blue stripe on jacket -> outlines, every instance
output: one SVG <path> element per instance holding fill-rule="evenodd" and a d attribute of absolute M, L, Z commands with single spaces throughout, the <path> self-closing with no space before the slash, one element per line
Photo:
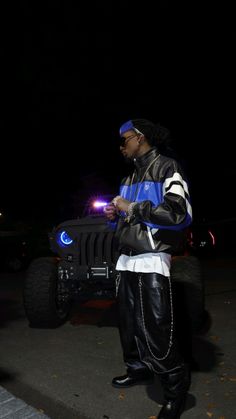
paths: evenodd
<path fill-rule="evenodd" d="M 151 202 L 153 206 L 157 206 L 164 202 L 163 193 L 163 185 L 161 182 L 145 181 L 141 183 L 137 183 L 130 185 L 122 185 L 120 188 L 120 196 L 130 201 L 134 202 L 141 202 L 147 200 Z M 143 223 L 151 228 L 165 229 L 174 230 L 181 230 L 187 227 L 191 223 L 192 219 L 191 215 L 188 212 L 185 220 L 181 223 L 177 225 L 172 226 L 166 225 L 161 225 L 145 222 L 147 221 L 142 221 Z"/>

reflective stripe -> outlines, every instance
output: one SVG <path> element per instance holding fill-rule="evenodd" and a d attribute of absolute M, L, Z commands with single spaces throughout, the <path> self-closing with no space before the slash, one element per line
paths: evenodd
<path fill-rule="evenodd" d="M 191 218 L 192 218 L 192 207 L 190 203 L 189 204 L 188 200 L 186 200 L 187 211 Z"/>
<path fill-rule="evenodd" d="M 155 245 L 152 235 L 151 231 L 149 226 L 147 226 L 147 231 L 150 243 L 153 250 L 155 249 Z"/>
<path fill-rule="evenodd" d="M 183 186 L 184 190 L 188 193 L 188 187 L 186 181 L 185 182 L 180 174 L 181 173 L 175 172 L 173 176 L 169 178 L 166 178 L 164 182 L 163 186 L 166 190 L 169 187 L 172 182 L 179 181 Z"/>
<path fill-rule="evenodd" d="M 173 184 L 166 194 L 171 193 L 181 196 L 185 199 L 185 193 L 183 187 L 181 185 Z"/>

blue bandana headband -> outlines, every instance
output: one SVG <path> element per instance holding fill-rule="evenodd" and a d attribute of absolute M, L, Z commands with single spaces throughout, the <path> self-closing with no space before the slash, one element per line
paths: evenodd
<path fill-rule="evenodd" d="M 124 133 L 130 130 L 132 130 L 136 132 L 138 134 L 144 135 L 138 130 L 138 129 L 134 127 L 132 120 L 128 120 L 130 121 L 125 122 L 120 128 L 119 132 L 120 136 L 123 136 Z"/>

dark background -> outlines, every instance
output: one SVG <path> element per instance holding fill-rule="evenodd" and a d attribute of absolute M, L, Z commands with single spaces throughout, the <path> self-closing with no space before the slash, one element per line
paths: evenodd
<path fill-rule="evenodd" d="M 128 170 L 120 156 L 118 131 L 121 124 L 130 118 L 146 118 L 168 127 L 174 140 L 173 146 L 189 177 L 195 219 L 208 220 L 235 217 L 234 194 L 236 171 L 234 160 L 235 134 L 235 50 L 236 36 L 232 10 L 226 2 L 221 2 L 216 6 L 192 2 L 190 6 L 184 2 L 156 1 L 154 5 L 124 1 L 74 2 L 62 1 L 32 2 L 24 0 L 8 6 L 2 13 L 3 35 L 2 44 L 1 179 L 1 211 L 13 218 L 36 224 L 45 223 L 52 224 L 81 214 L 86 201 L 90 196 L 105 193 L 117 194 L 120 179 Z"/>

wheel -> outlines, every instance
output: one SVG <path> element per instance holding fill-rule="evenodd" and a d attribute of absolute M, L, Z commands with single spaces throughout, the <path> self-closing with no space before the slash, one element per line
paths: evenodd
<path fill-rule="evenodd" d="M 71 300 L 69 294 L 63 286 L 61 286 L 58 276 L 57 269 L 57 259 L 50 257 L 42 257 L 32 261 L 26 273 L 26 275 L 23 292 L 23 302 L 27 318 L 31 327 L 35 327 L 54 328 L 59 326 L 65 322 L 71 309 Z"/>
<path fill-rule="evenodd" d="M 196 333 L 202 329 L 206 318 L 204 286 L 201 265 L 199 259 L 194 256 L 177 256 L 172 259 L 171 275 L 173 283 L 174 298 L 176 309 L 177 317 L 186 323 L 187 320 L 193 333 Z"/>

